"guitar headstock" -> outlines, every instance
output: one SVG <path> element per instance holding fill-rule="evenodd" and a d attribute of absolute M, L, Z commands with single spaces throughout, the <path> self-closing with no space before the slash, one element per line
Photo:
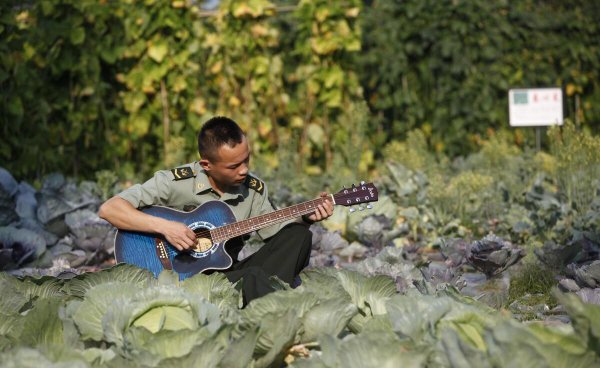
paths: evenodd
<path fill-rule="evenodd" d="M 351 188 L 345 188 L 333 195 L 336 205 L 350 206 L 359 205 L 359 211 L 364 209 L 360 204 L 374 202 L 378 200 L 378 192 L 373 183 L 365 183 L 363 180 L 358 187 L 353 184 Z M 372 207 L 369 203 L 366 207 L 370 209 Z M 354 212 L 355 208 L 351 208 L 350 211 Z"/>

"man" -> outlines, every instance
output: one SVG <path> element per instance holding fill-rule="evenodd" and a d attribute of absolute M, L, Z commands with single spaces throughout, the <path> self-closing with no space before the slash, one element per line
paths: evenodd
<path fill-rule="evenodd" d="M 196 242 L 195 233 L 184 224 L 146 214 L 136 209 L 151 205 L 160 205 L 182 210 L 192 209 L 208 201 L 219 200 L 229 205 L 238 221 L 274 211 L 265 184 L 249 173 L 250 152 L 247 140 L 242 130 L 233 120 L 225 117 L 214 117 L 205 123 L 198 134 L 198 150 L 201 157 L 199 161 L 171 170 L 157 171 L 151 180 L 133 186 L 107 201 L 100 207 L 99 215 L 119 229 L 162 234 L 168 242 L 180 251 L 188 251 Z M 300 272 L 308 263 L 310 256 L 312 235 L 308 227 L 309 223 L 322 220 L 332 215 L 333 205 L 329 199 L 309 216 L 304 216 L 302 221 L 289 222 L 271 226 L 256 231 L 266 244 L 256 253 L 241 261 L 237 261 L 237 256 L 243 244 L 239 239 L 231 239 L 225 247 L 234 260 L 234 264 L 224 272 L 231 282 L 242 280 L 244 304 L 273 290 L 269 277 L 274 276 L 292 285 Z M 320 193 L 325 198 L 327 193 Z"/>

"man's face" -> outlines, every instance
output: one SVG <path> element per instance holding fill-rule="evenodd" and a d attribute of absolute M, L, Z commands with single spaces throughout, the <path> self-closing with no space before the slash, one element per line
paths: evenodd
<path fill-rule="evenodd" d="M 247 139 L 244 137 L 242 142 L 232 147 L 228 145 L 223 145 L 218 149 L 216 157 L 213 161 L 205 160 L 200 161 L 201 165 L 208 173 L 213 185 L 220 191 L 226 191 L 231 188 L 241 185 L 245 180 L 249 170 L 250 151 L 249 150 Z"/>

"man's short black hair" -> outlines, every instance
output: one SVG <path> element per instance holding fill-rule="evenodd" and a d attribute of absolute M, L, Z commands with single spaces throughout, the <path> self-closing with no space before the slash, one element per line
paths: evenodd
<path fill-rule="evenodd" d="M 243 132 L 236 122 L 229 118 L 221 116 L 217 116 L 208 120 L 202 127 L 198 135 L 198 151 L 202 159 L 206 159 L 213 161 L 217 159 L 216 153 L 221 146 L 226 144 L 231 147 L 241 143 L 244 137 L 244 133 Z"/>

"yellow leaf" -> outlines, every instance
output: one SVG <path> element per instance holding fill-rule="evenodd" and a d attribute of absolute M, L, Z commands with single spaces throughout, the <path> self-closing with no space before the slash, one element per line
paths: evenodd
<path fill-rule="evenodd" d="M 251 32 L 254 38 L 262 37 L 268 35 L 268 28 L 260 24 L 255 24 L 255 25 L 251 27 Z"/>
<path fill-rule="evenodd" d="M 319 93 L 321 88 L 319 83 L 313 79 L 309 79 L 306 84 L 307 84 L 307 88 L 308 92 L 312 95 L 315 95 Z"/>
<path fill-rule="evenodd" d="M 345 15 L 348 17 L 354 18 L 357 17 L 360 11 L 359 7 L 354 7 L 349 9 L 345 12 Z"/>
<path fill-rule="evenodd" d="M 234 8 L 232 14 L 233 12 L 234 17 L 238 18 L 242 17 L 246 15 L 252 15 L 252 10 L 247 4 L 241 3 L 243 4 L 239 4 Z"/>
<path fill-rule="evenodd" d="M 175 80 L 173 84 L 173 91 L 176 92 L 180 92 L 186 89 L 187 87 L 187 83 L 184 77 L 182 76 L 178 76 Z"/>
<path fill-rule="evenodd" d="M 332 67 L 323 74 L 324 78 L 324 84 L 326 88 L 330 88 L 336 86 L 341 86 L 344 81 L 344 74 L 342 69 L 339 66 L 335 65 Z"/>
<path fill-rule="evenodd" d="M 272 125 L 270 120 L 268 119 L 264 119 L 258 123 L 258 130 L 259 134 L 261 137 L 265 137 L 270 133 L 272 129 Z"/>
<path fill-rule="evenodd" d="M 234 17 L 239 18 L 245 17 L 249 17 L 256 18 L 265 15 L 272 15 L 274 12 L 274 6 L 269 1 L 265 0 L 251 0 L 238 3 L 233 5 L 232 13 Z"/>
<path fill-rule="evenodd" d="M 334 40 L 332 36 L 333 35 L 330 31 L 329 33 L 323 35 L 322 37 L 318 38 L 313 37 L 310 40 L 311 47 L 315 53 L 322 55 L 327 55 L 338 49 L 340 45 L 338 44 L 337 40 Z"/>
<path fill-rule="evenodd" d="M 329 90 L 324 93 L 322 93 L 319 99 L 320 101 L 324 101 L 328 107 L 333 107 L 331 108 L 339 107 L 341 106 L 342 100 L 342 90 L 337 88 L 335 89 Z"/>
<path fill-rule="evenodd" d="M 220 39 L 219 35 L 215 34 L 208 34 L 205 39 L 204 45 L 211 47 L 218 46 L 220 43 Z"/>
<path fill-rule="evenodd" d="M 20 23 L 24 23 L 28 22 L 29 18 L 29 13 L 27 10 L 21 12 L 16 15 L 15 20 Z"/>
<path fill-rule="evenodd" d="M 152 94 L 156 93 L 156 89 L 151 85 L 146 85 L 142 87 L 142 91 L 147 94 Z"/>
<path fill-rule="evenodd" d="M 235 107 L 239 106 L 241 102 L 240 101 L 236 96 L 231 96 L 228 101 L 229 105 L 233 107 Z"/>
<path fill-rule="evenodd" d="M 361 44 L 360 40 L 361 39 L 355 38 L 353 39 L 345 45 L 345 49 L 348 51 L 360 51 L 361 47 Z"/>
<path fill-rule="evenodd" d="M 290 126 L 294 128 L 301 128 L 304 126 L 304 122 L 302 118 L 296 115 L 292 117 L 290 122 Z"/>
<path fill-rule="evenodd" d="M 190 105 L 190 111 L 191 111 L 201 116 L 202 115 L 207 111 L 206 108 L 205 101 L 201 97 L 197 97 L 192 100 L 192 101 Z"/>
<path fill-rule="evenodd" d="M 324 7 L 320 7 L 315 13 L 315 18 L 316 18 L 318 22 L 322 23 L 328 17 L 330 13 L 328 8 Z"/>
<path fill-rule="evenodd" d="M 156 42 L 150 42 L 148 49 L 148 56 L 152 59 L 158 63 L 161 63 L 167 54 L 169 50 L 167 42 L 163 40 L 160 40 Z"/>
<path fill-rule="evenodd" d="M 351 34 L 351 30 L 349 25 L 345 20 L 341 20 L 337 22 L 336 27 L 336 34 L 337 36 L 341 36 L 345 38 Z"/>
<path fill-rule="evenodd" d="M 320 167 L 313 165 L 309 165 L 311 166 L 306 166 L 304 170 L 307 175 L 315 176 L 319 176 L 322 174 L 322 170 Z"/>
<path fill-rule="evenodd" d="M 222 61 L 219 61 L 214 64 L 213 65 L 210 69 L 211 73 L 214 74 L 219 74 L 222 69 L 222 65 L 223 65 Z"/>
<path fill-rule="evenodd" d="M 172 0 L 171 6 L 174 8 L 181 8 L 185 7 L 185 1 L 177 0 L 173 1 Z"/>
<path fill-rule="evenodd" d="M 128 126 L 128 130 L 132 133 L 138 136 L 142 136 L 147 133 L 150 125 L 150 121 L 146 117 L 139 115 L 135 115 L 130 118 Z"/>
<path fill-rule="evenodd" d="M 288 105 L 290 100 L 290 98 L 288 94 L 286 93 L 281 93 L 280 97 L 280 101 L 282 105 Z"/>

